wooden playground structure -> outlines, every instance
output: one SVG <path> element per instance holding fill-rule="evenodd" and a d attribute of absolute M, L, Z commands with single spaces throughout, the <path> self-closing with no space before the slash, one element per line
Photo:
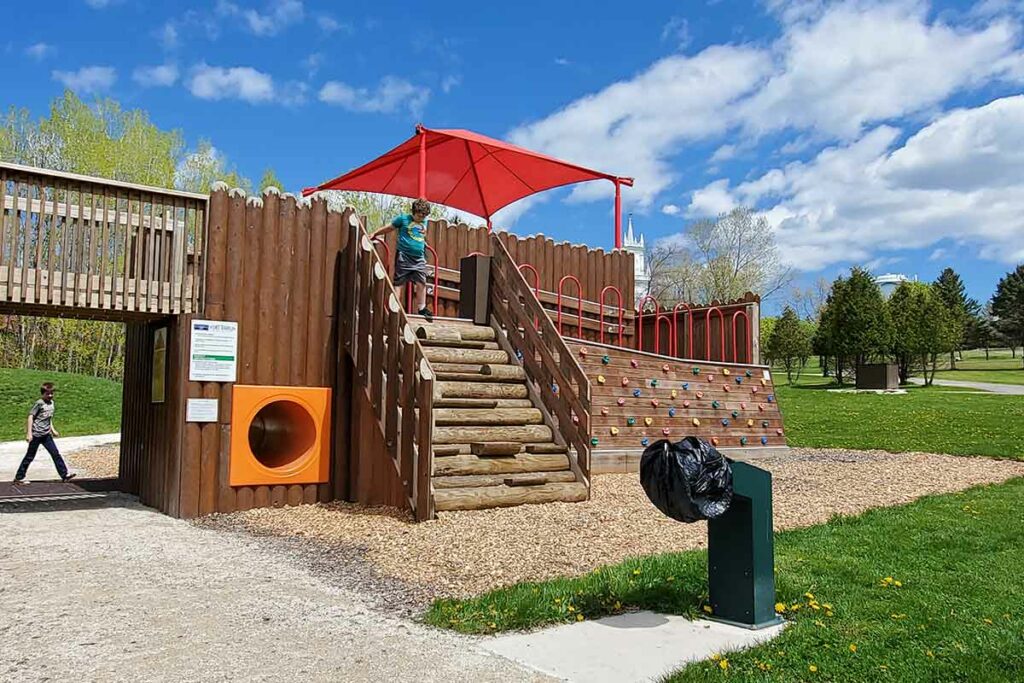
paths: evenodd
<path fill-rule="evenodd" d="M 440 511 L 587 499 L 593 474 L 634 468 L 645 443 L 697 434 L 730 449 L 786 445 L 768 368 L 757 364 L 758 297 L 665 310 L 648 298 L 634 308 L 632 255 L 460 225 L 434 224 L 429 229 L 434 280 L 431 296 L 438 318 L 432 325 L 407 314 L 389 276 L 393 244 L 373 241 L 354 211 L 331 211 L 321 196 L 303 199 L 271 189 L 257 197 L 216 185 L 209 196 L 169 191 L 0 163 L 0 313 L 80 317 L 124 322 L 127 330 L 119 487 L 167 514 L 181 518 L 260 507 L 343 500 L 407 507 L 421 521 Z M 189 373 L 196 326 L 237 324 L 237 371 L 232 380 L 196 380 Z M 197 419 L 198 398 L 215 411 Z M 232 404 L 245 392 L 245 409 Z"/>

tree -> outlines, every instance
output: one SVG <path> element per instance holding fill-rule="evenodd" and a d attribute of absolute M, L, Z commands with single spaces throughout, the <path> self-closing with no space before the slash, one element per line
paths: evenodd
<path fill-rule="evenodd" d="M 891 317 L 880 290 L 866 270 L 854 267 L 849 278 L 837 278 L 822 310 L 820 323 L 812 344 L 815 352 L 824 356 L 832 356 L 835 360 L 837 383 L 842 384 L 844 380 L 844 369 L 849 363 L 856 367 L 872 359 L 889 357 L 892 346 L 893 331 Z"/>
<path fill-rule="evenodd" d="M 207 140 L 200 140 L 196 150 L 186 155 L 177 167 L 175 183 L 180 189 L 207 194 L 215 181 L 225 182 L 229 187 L 240 187 L 248 193 L 252 191 L 252 182 L 229 166 L 223 155 Z"/>
<path fill-rule="evenodd" d="M 888 303 L 893 321 L 894 331 L 893 351 L 898 363 L 901 383 L 906 383 L 913 364 L 918 362 L 923 370 L 926 386 L 932 384 L 937 366 L 938 355 L 949 351 L 955 347 L 962 329 L 956 315 L 939 293 L 937 286 L 916 282 L 905 281 L 900 284 L 890 298 Z"/>
<path fill-rule="evenodd" d="M 933 285 L 934 292 L 948 309 L 955 327 L 953 331 L 956 337 L 954 348 L 950 350 L 950 368 L 955 369 L 956 359 L 955 352 L 959 351 L 962 347 L 967 326 L 972 315 L 977 313 L 978 303 L 967 298 L 963 283 L 959 275 L 952 268 L 947 267 L 940 274 Z"/>
<path fill-rule="evenodd" d="M 1016 346 L 1024 345 L 1024 263 L 1017 266 L 1015 270 L 1008 272 L 997 284 L 996 291 L 991 300 L 991 310 L 994 317 L 996 330 L 1007 342 L 1014 354 Z"/>
<path fill-rule="evenodd" d="M 807 358 L 811 353 L 811 339 L 806 328 L 793 309 L 787 306 L 774 326 L 768 341 L 768 352 L 774 363 L 781 363 L 786 370 L 787 380 L 792 383 L 794 370 L 798 379 Z"/>
<path fill-rule="evenodd" d="M 830 283 L 823 277 L 818 277 L 816 281 L 806 288 L 795 287 L 791 289 L 790 304 L 799 316 L 805 320 L 816 321 L 820 319 L 821 312 L 827 299 L 830 289 Z"/>
<path fill-rule="evenodd" d="M 769 350 L 768 342 L 775 326 L 778 320 L 778 317 L 761 317 L 759 320 L 759 347 L 761 350 L 761 362 L 770 365 L 774 362 Z"/>
<path fill-rule="evenodd" d="M 657 273 L 652 272 L 652 291 L 661 291 L 666 299 L 663 303 L 669 306 L 680 300 L 695 301 L 728 301 L 741 297 L 747 292 L 757 292 L 765 299 L 791 282 L 791 269 L 784 265 L 770 225 L 765 217 L 756 215 L 748 208 L 737 208 L 714 219 L 702 219 L 691 224 L 685 233 L 661 241 L 652 251 L 651 264 L 662 264 Z"/>
<path fill-rule="evenodd" d="M 275 187 L 283 190 L 283 185 L 273 169 L 269 167 L 264 170 L 259 185 L 260 194 L 269 187 Z"/>

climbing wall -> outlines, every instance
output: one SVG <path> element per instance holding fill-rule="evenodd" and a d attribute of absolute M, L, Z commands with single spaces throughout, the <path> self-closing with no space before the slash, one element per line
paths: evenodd
<path fill-rule="evenodd" d="M 591 441 L 595 454 L 595 468 L 601 463 L 601 451 L 632 452 L 632 463 L 648 444 L 663 438 L 675 441 L 687 436 L 698 436 L 723 449 L 777 447 L 786 446 L 782 416 L 774 394 L 771 373 L 765 366 L 682 360 L 603 345 L 569 343 L 591 382 Z"/>

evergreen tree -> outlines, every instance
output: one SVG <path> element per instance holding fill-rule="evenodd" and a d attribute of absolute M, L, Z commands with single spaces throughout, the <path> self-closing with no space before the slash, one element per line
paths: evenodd
<path fill-rule="evenodd" d="M 950 351 L 950 368 L 955 369 L 956 359 L 955 352 L 961 350 L 968 324 L 972 315 L 977 313 L 978 303 L 968 299 L 961 277 L 952 268 L 948 267 L 943 270 L 934 283 L 934 292 L 949 311 L 954 325 L 954 334 L 956 338 L 955 348 Z"/>
<path fill-rule="evenodd" d="M 853 267 L 850 277 L 837 279 L 822 311 L 822 316 L 813 344 L 816 353 L 834 357 L 837 381 L 842 384 L 844 380 L 844 368 L 853 363 L 855 368 L 873 359 L 886 358 L 891 354 L 893 338 L 892 319 L 880 290 L 866 270 Z"/>
<path fill-rule="evenodd" d="M 1001 278 L 991 301 L 992 314 L 996 320 L 995 325 L 997 332 L 1003 337 L 1014 352 L 1016 346 L 1024 345 L 1024 264 L 1021 264 Z"/>
<path fill-rule="evenodd" d="M 777 363 L 781 363 L 786 371 L 788 381 L 792 383 L 794 370 L 798 379 L 801 370 L 812 351 L 811 344 L 811 337 L 808 329 L 799 318 L 793 309 L 788 306 L 784 310 L 782 315 L 776 322 L 767 343 L 768 355 Z"/>
<path fill-rule="evenodd" d="M 901 383 L 906 383 L 914 363 L 923 368 L 926 385 L 931 385 L 937 368 L 938 355 L 950 351 L 956 344 L 961 329 L 954 313 L 940 295 L 934 285 L 907 281 L 900 284 L 888 301 L 894 328 L 893 350 L 898 364 Z"/>
<path fill-rule="evenodd" d="M 259 184 L 259 191 L 261 193 L 269 187 L 275 187 L 283 191 L 284 191 L 282 183 L 272 168 L 268 167 L 264 171 Z"/>
<path fill-rule="evenodd" d="M 760 318 L 759 323 L 759 345 L 761 352 L 761 362 L 770 365 L 774 362 L 770 354 L 768 343 L 775 325 L 778 319 L 777 317 L 768 316 Z"/>

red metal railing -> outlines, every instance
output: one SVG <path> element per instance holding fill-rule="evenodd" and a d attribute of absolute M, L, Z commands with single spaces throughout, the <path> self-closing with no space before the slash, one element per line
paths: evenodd
<path fill-rule="evenodd" d="M 654 303 L 654 312 L 651 314 L 655 316 L 655 347 L 657 347 L 659 339 L 658 332 L 657 316 L 659 315 L 660 305 L 656 298 L 648 294 L 643 297 L 638 304 L 636 317 L 637 325 L 637 338 L 636 349 L 642 351 L 643 349 L 643 331 L 644 305 L 649 301 Z"/>
<path fill-rule="evenodd" d="M 673 334 L 673 342 L 672 355 L 678 357 L 678 314 L 680 307 L 686 308 L 685 318 L 687 325 L 686 337 L 687 343 L 687 358 L 693 358 L 693 315 L 689 304 L 683 303 L 677 303 L 673 310 L 672 316 Z"/>
<path fill-rule="evenodd" d="M 725 329 L 724 316 L 722 312 L 716 305 L 707 309 L 705 324 L 705 354 L 706 360 L 712 360 L 711 353 L 711 316 L 712 312 L 716 312 L 719 318 L 720 330 L 719 338 L 720 342 L 720 360 L 724 363 L 726 359 L 725 346 Z"/>
<path fill-rule="evenodd" d="M 623 300 L 621 292 L 618 287 L 611 285 L 607 285 L 601 290 L 599 303 L 600 309 L 600 324 L 599 339 L 600 343 L 604 343 L 605 326 L 604 322 L 605 312 L 605 300 L 607 292 L 611 291 L 615 293 L 617 297 L 618 323 L 618 346 L 623 346 L 623 336 L 624 332 L 623 319 Z"/>
<path fill-rule="evenodd" d="M 583 307 L 582 286 L 578 278 L 570 274 L 562 277 L 559 281 L 557 295 L 557 326 L 559 334 L 562 335 L 562 304 L 564 284 L 568 279 L 576 283 L 578 292 L 577 299 L 577 338 L 583 338 Z"/>
<path fill-rule="evenodd" d="M 738 364 L 738 348 L 737 321 L 739 316 L 743 316 L 746 342 L 746 356 L 744 362 L 748 363 L 752 363 L 752 341 L 749 317 L 745 311 L 741 310 L 737 310 L 732 317 L 733 356 L 733 362 Z"/>

